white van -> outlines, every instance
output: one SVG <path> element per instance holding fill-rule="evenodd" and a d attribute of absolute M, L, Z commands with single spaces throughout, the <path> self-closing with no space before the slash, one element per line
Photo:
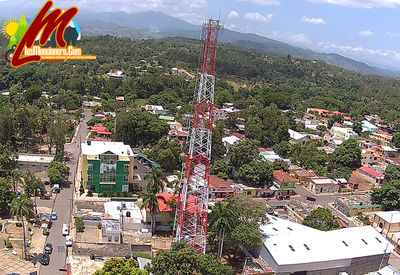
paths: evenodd
<path fill-rule="evenodd" d="M 62 229 L 62 234 L 63 236 L 67 236 L 69 233 L 69 229 L 67 224 L 63 224 Z"/>

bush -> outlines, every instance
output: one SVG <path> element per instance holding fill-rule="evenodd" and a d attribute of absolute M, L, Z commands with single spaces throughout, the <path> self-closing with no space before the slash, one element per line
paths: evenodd
<path fill-rule="evenodd" d="M 20 222 L 19 222 L 15 224 L 17 228 L 18 227 L 22 227 L 22 223 Z"/>
<path fill-rule="evenodd" d="M 27 229 L 29 232 L 32 231 L 32 228 L 28 227 L 28 229 Z"/>
<path fill-rule="evenodd" d="M 79 190 L 81 196 L 85 191 L 83 185 L 84 184 L 81 184 Z"/>
<path fill-rule="evenodd" d="M 11 242 L 7 241 L 6 244 L 6 248 L 11 249 L 13 248 L 13 246 Z"/>
<path fill-rule="evenodd" d="M 85 227 L 82 218 L 75 218 L 75 225 L 78 232 L 83 232 Z"/>
<path fill-rule="evenodd" d="M 97 228 L 101 230 L 102 226 L 102 224 L 100 223 L 98 223 L 97 227 L 99 227 Z"/>
<path fill-rule="evenodd" d="M 87 193 L 88 198 L 89 197 L 93 197 L 93 192 L 89 189 Z"/>
<path fill-rule="evenodd" d="M 116 197 L 121 197 L 122 195 L 123 194 L 119 191 L 117 192 L 116 193 Z"/>

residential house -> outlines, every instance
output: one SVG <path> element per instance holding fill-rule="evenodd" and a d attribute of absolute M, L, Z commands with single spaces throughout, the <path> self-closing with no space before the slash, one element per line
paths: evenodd
<path fill-rule="evenodd" d="M 379 144 L 384 146 L 388 146 L 391 142 L 392 141 L 392 137 L 388 132 L 382 131 L 378 131 L 378 132 L 370 134 L 370 139 L 375 142 Z"/>
<path fill-rule="evenodd" d="M 182 144 L 187 140 L 188 134 L 187 132 L 176 130 L 178 129 L 171 129 L 169 132 L 168 137 L 171 139 L 175 138 L 178 139 L 179 143 Z"/>
<path fill-rule="evenodd" d="M 240 117 L 236 119 L 235 127 L 238 132 L 243 133 L 245 129 L 245 121 L 247 121 L 243 118 L 240 118 Z"/>
<path fill-rule="evenodd" d="M 290 129 L 288 130 L 290 137 L 290 143 L 293 144 L 305 144 L 308 140 L 308 136 L 305 134 L 300 133 Z"/>
<path fill-rule="evenodd" d="M 83 101 L 82 106 L 85 109 L 89 110 L 95 107 L 100 106 L 101 106 L 101 102 L 93 101 Z"/>
<path fill-rule="evenodd" d="M 383 212 L 376 212 L 373 217 L 372 226 L 394 245 L 397 252 L 399 252 L 400 248 L 400 211 L 385 211 Z"/>
<path fill-rule="evenodd" d="M 384 180 L 384 175 L 368 167 L 363 167 L 359 168 L 359 173 L 365 178 L 369 181 L 377 185 L 383 184 Z"/>
<path fill-rule="evenodd" d="M 121 237 L 121 232 L 122 234 L 121 228 L 121 224 L 120 220 L 108 219 L 102 219 L 101 222 L 102 242 L 105 243 L 121 243 L 122 238 Z"/>
<path fill-rule="evenodd" d="M 335 199 L 334 207 L 347 216 L 355 216 L 359 212 L 373 212 L 382 210 L 382 205 L 374 203 L 369 195 L 365 194 L 354 194 L 350 196 L 340 196 Z"/>
<path fill-rule="evenodd" d="M 396 153 L 397 151 L 397 150 L 389 146 L 383 145 L 379 145 L 375 146 L 376 153 L 377 152 L 384 158 L 385 158 L 389 157 L 391 153 Z"/>
<path fill-rule="evenodd" d="M 315 178 L 311 178 L 308 187 L 310 190 L 316 194 L 327 193 L 337 193 L 339 190 L 339 185 L 333 180 L 328 178 L 322 177 L 313 177 Z"/>
<path fill-rule="evenodd" d="M 95 117 L 102 118 L 106 117 L 106 113 L 105 115 L 104 111 L 100 110 L 99 111 L 98 110 L 94 116 Z"/>
<path fill-rule="evenodd" d="M 137 181 L 138 176 L 134 174 L 134 155 L 130 146 L 119 142 L 88 141 L 87 143 L 81 143 L 81 172 L 83 187 L 87 188 L 96 193 L 107 192 L 127 192 L 135 190 L 139 182 Z"/>
<path fill-rule="evenodd" d="M 245 140 L 245 136 L 241 134 L 237 133 L 235 133 L 229 136 L 225 137 L 222 138 L 222 142 L 228 152 L 235 144 L 236 144 L 241 141 L 243 141 Z"/>
<path fill-rule="evenodd" d="M 375 151 L 371 149 L 364 149 L 363 148 L 362 153 L 361 165 L 367 167 L 371 166 L 378 163 L 380 158 L 380 155 Z"/>
<path fill-rule="evenodd" d="M 313 108 L 307 108 L 306 112 L 310 114 L 312 114 L 312 113 L 320 115 L 320 116 L 325 118 L 329 117 L 330 113 L 331 112 L 325 109 Z"/>
<path fill-rule="evenodd" d="M 157 105 L 145 105 L 145 110 L 150 113 L 157 115 L 166 115 L 168 111 L 163 108 L 163 106 Z"/>
<path fill-rule="evenodd" d="M 111 132 L 104 126 L 101 125 L 103 124 L 96 124 L 99 126 L 92 126 L 91 128 L 91 132 L 94 133 L 96 139 L 97 138 L 110 138 L 112 136 L 112 132 Z"/>
<path fill-rule="evenodd" d="M 363 120 L 362 123 L 362 131 L 365 132 L 377 133 L 379 128 L 377 126 L 366 120 Z"/>
<path fill-rule="evenodd" d="M 295 178 L 297 178 L 300 183 L 306 186 L 308 186 L 312 178 L 318 177 L 317 176 L 315 172 L 311 170 L 302 169 L 294 172 Z"/>
<path fill-rule="evenodd" d="M 338 274 L 359 275 L 378 270 L 383 266 L 387 265 L 389 257 L 393 250 L 393 246 L 371 226 L 357 227 L 351 227 L 330 231 L 322 231 L 300 224 L 269 215 L 267 215 L 269 223 L 259 227 L 262 234 L 262 246 L 252 249 L 252 252 L 258 255 L 271 267 L 276 275 L 293 274 Z"/>
<path fill-rule="evenodd" d="M 210 176 L 209 179 L 209 198 L 212 202 L 212 200 L 217 200 L 221 199 L 222 200 L 226 198 L 234 195 L 234 189 L 228 182 L 221 178 L 217 176 Z"/>
<path fill-rule="evenodd" d="M 123 78 L 126 76 L 123 73 L 123 71 L 116 70 L 112 70 L 107 73 L 107 74 L 109 77 L 118 78 Z"/>
<path fill-rule="evenodd" d="M 120 101 L 121 102 L 125 101 L 125 100 L 124 96 L 117 96 L 116 99 L 116 101 Z"/>
<path fill-rule="evenodd" d="M 213 115 L 214 113 L 213 120 L 214 118 L 214 123 L 219 120 L 225 120 L 227 117 L 227 113 L 223 110 L 220 109 L 216 107 L 214 107 L 213 110 Z"/>
<path fill-rule="evenodd" d="M 336 127 L 332 127 L 331 129 L 331 133 L 333 136 L 334 137 L 340 138 L 346 140 L 353 138 L 356 139 L 358 138 L 358 134 L 356 133 L 350 128 Z"/>
<path fill-rule="evenodd" d="M 288 195 L 293 195 L 293 192 L 295 188 L 295 184 L 297 180 L 289 174 L 285 172 L 282 170 L 274 170 L 273 173 L 274 182 L 278 188 L 279 190 L 279 195 L 285 196 Z"/>
<path fill-rule="evenodd" d="M 48 169 L 51 163 L 54 159 L 54 157 L 55 156 L 51 155 L 31 154 L 19 153 L 17 159 L 16 158 L 17 169 L 23 171 L 28 171 L 37 172 L 48 171 Z"/>
<path fill-rule="evenodd" d="M 171 230 L 170 226 L 170 222 L 172 218 L 174 218 L 175 214 L 175 210 L 169 205 L 169 202 L 171 202 L 177 198 L 177 195 L 171 194 L 167 193 L 169 194 L 158 194 L 157 196 L 158 206 L 159 210 L 155 217 L 156 225 L 156 229 L 159 230 L 164 230 L 166 231 Z M 145 223 L 150 224 L 151 220 L 150 209 L 147 207 L 142 209 L 142 213 L 143 217 Z"/>

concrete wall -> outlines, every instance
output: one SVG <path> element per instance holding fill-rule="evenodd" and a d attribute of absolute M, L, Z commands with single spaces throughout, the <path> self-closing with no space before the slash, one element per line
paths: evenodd
<path fill-rule="evenodd" d="M 17 166 L 18 170 L 25 171 L 40 172 L 44 171 L 48 171 L 48 167 L 50 166 L 50 163 L 36 162 L 21 161 L 17 161 Z"/>

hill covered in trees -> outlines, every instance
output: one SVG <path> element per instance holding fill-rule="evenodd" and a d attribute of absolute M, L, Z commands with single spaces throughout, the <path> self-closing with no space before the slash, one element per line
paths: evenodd
<path fill-rule="evenodd" d="M 253 112 L 258 112 L 274 102 L 280 109 L 291 109 L 301 114 L 308 107 L 315 107 L 338 110 L 349 114 L 354 118 L 361 118 L 364 114 L 376 113 L 395 126 L 400 125 L 400 80 L 372 75 L 361 75 L 318 61 L 312 61 L 285 56 L 267 55 L 262 51 L 247 49 L 230 44 L 220 44 L 217 51 L 217 72 L 216 105 L 220 107 L 223 102 L 232 101 L 240 108 Z M 179 105 L 187 108 L 193 93 L 194 79 L 188 82 L 182 77 L 172 77 L 166 74 L 173 67 L 183 68 L 194 73 L 197 67 L 200 45 L 197 40 L 178 38 L 167 38 L 151 40 L 133 40 L 126 38 L 117 38 L 109 36 L 99 36 L 95 37 L 84 37 L 81 43 L 84 53 L 97 55 L 97 61 L 70 61 L 57 64 L 31 64 L 15 69 L 8 66 L 0 68 L 0 90 L 7 89 L 20 82 L 24 90 L 35 84 L 41 85 L 48 94 L 67 94 L 75 96 L 65 96 L 66 101 L 76 101 L 84 95 L 99 96 L 106 100 L 113 99 L 117 94 L 126 96 L 128 104 L 143 99 L 150 103 L 161 104 L 173 111 Z M 107 78 L 104 74 L 112 69 L 123 70 L 127 76 L 124 80 Z M 138 67 L 143 59 L 152 64 L 157 60 L 160 67 L 154 65 L 147 68 L 143 63 L 140 69 Z M 66 102 L 61 104 L 75 106 L 80 102 Z"/>

